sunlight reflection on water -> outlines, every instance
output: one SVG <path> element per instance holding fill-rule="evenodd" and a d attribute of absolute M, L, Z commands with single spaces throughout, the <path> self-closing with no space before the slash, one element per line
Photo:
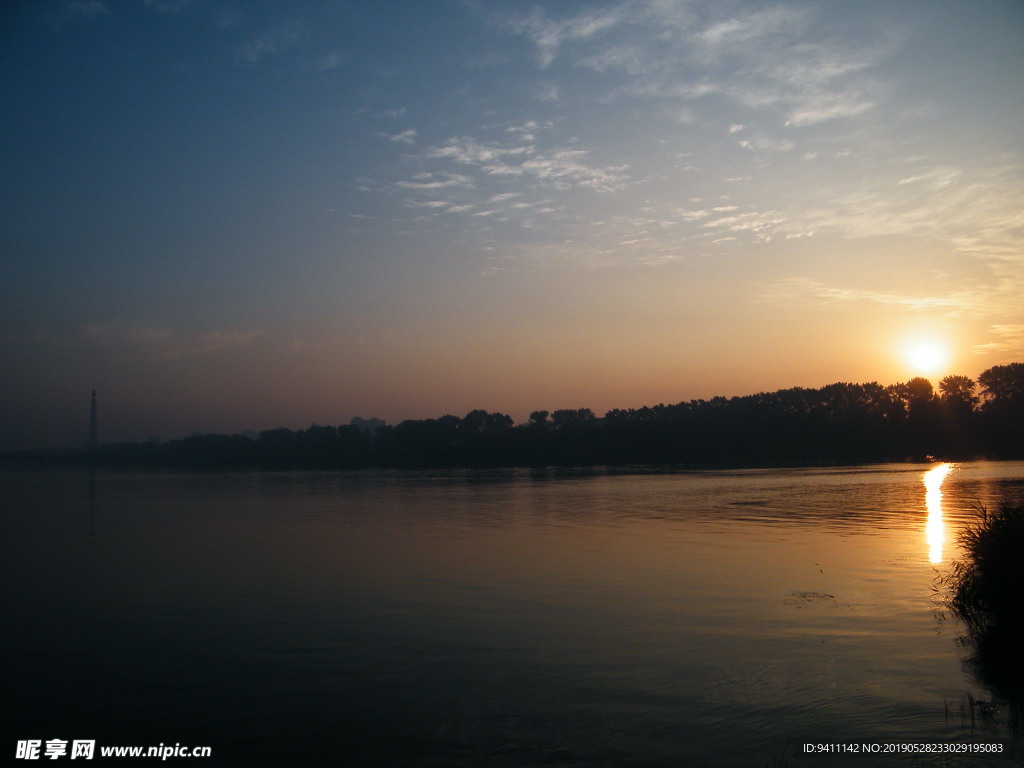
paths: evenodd
<path fill-rule="evenodd" d="M 942 484 L 956 465 L 943 463 L 924 473 L 922 479 L 926 489 L 925 503 L 928 515 L 926 527 L 926 537 L 929 548 L 929 558 L 931 563 L 938 564 L 943 561 L 943 546 L 945 542 L 945 531 L 942 508 Z"/>

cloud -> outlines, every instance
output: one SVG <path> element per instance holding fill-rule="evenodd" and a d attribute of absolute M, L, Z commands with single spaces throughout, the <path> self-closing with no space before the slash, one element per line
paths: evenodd
<path fill-rule="evenodd" d="M 747 150 L 756 151 L 784 152 L 793 150 L 796 145 L 791 139 L 773 139 L 763 136 L 759 136 L 751 139 L 745 139 L 738 142 L 739 146 Z"/>
<path fill-rule="evenodd" d="M 641 46 L 630 43 L 620 43 L 603 48 L 596 53 L 584 56 L 578 63 L 578 65 L 602 74 L 617 70 L 623 71 L 633 75 L 640 75 L 649 70 L 649 62 L 645 52 Z"/>
<path fill-rule="evenodd" d="M 559 99 L 558 109 L 534 100 L 505 103 L 475 112 L 489 123 L 468 125 L 451 120 L 450 138 L 438 141 L 388 130 L 386 137 L 404 146 L 396 154 L 407 171 L 375 185 L 408 206 L 398 217 L 422 215 L 447 236 L 466 236 L 465 242 L 514 249 L 521 235 L 524 247 L 556 242 L 572 227 L 575 244 L 552 249 L 565 254 L 592 247 L 607 263 L 619 263 L 614 250 L 654 263 L 696 253 L 759 253 L 748 246 L 782 239 L 819 238 L 822 250 L 851 239 L 898 236 L 912 238 L 914 249 L 980 257 L 979 273 L 994 261 L 1021 264 L 1022 201 L 1019 168 L 988 180 L 984 168 L 951 163 L 948 154 L 925 158 L 929 144 L 906 139 L 914 125 L 906 111 L 890 112 L 901 68 L 888 66 L 904 39 L 900 30 L 849 14 L 831 14 L 815 4 L 704 4 L 675 0 L 610 0 L 598 6 L 501 4 L 509 12 L 485 11 L 541 68 L 518 94 L 533 97 L 545 92 Z M 917 287 L 921 294 L 862 292 L 857 300 L 904 307 L 954 307 L 968 296 Z M 524 120 L 523 103 L 536 110 L 535 120 Z M 520 119 L 502 123 L 506 107 Z M 606 239 L 585 237 L 587 228 Z M 607 125 L 593 117 L 608 114 Z"/>
<path fill-rule="evenodd" d="M 589 154 L 588 150 L 560 149 L 543 153 L 539 153 L 523 162 L 520 167 L 523 172 L 531 175 L 542 181 L 553 184 L 556 188 L 563 189 L 573 183 L 598 191 L 610 191 L 620 187 L 628 178 L 624 173 L 628 166 L 593 167 L 585 162 Z"/>
<path fill-rule="evenodd" d="M 786 219 L 777 211 L 772 210 L 764 211 L 750 211 L 742 213 L 731 213 L 738 210 L 738 206 L 729 205 L 712 208 L 712 213 L 728 213 L 732 215 L 722 216 L 705 221 L 699 226 L 703 229 L 714 230 L 722 230 L 733 233 L 747 233 L 759 242 L 770 242 L 786 223 Z"/>
<path fill-rule="evenodd" d="M 599 191 L 608 191 L 619 188 L 627 181 L 626 165 L 612 166 L 595 166 L 588 162 L 590 151 L 583 149 L 561 147 L 548 149 L 539 149 L 535 143 L 540 126 L 533 121 L 506 129 L 505 134 L 512 138 L 506 142 L 484 142 L 468 136 L 454 137 L 439 145 L 426 149 L 425 158 L 433 160 L 448 160 L 462 165 L 475 167 L 486 176 L 531 178 L 536 181 L 563 191 L 577 185 Z"/>
<path fill-rule="evenodd" d="M 713 17 L 702 22 L 688 4 L 654 0 L 625 0 L 600 10 L 588 9 L 568 18 L 554 19 L 537 10 L 506 22 L 504 29 L 527 38 L 534 45 L 541 69 L 550 69 L 557 55 L 573 65 L 605 75 L 619 75 L 603 98 L 669 98 L 691 102 L 716 93 L 750 108 L 781 110 L 791 126 L 798 127 L 858 116 L 876 107 L 887 78 L 881 70 L 896 35 L 855 44 L 836 21 L 814 8 L 773 7 L 743 11 L 716 18 L 717 5 L 704 13 Z M 735 122 L 732 131 L 743 128 Z M 813 41 L 807 41 L 813 27 Z"/>
<path fill-rule="evenodd" d="M 106 4 L 100 0 L 70 0 L 62 5 L 60 10 L 60 14 L 63 18 L 71 20 L 92 21 L 103 15 L 109 15 L 110 11 Z"/>
<path fill-rule="evenodd" d="M 221 9 L 216 12 L 214 19 L 215 26 L 220 30 L 226 32 L 230 32 L 239 29 L 244 23 L 245 17 L 238 9 Z"/>
<path fill-rule="evenodd" d="M 98 346 L 116 349 L 131 357 L 172 360 L 188 356 L 209 354 L 251 346 L 262 330 L 229 331 L 213 330 L 192 338 L 163 327 L 135 326 L 119 323 L 104 325 L 88 325 L 83 328 L 83 336 L 90 343 Z"/>
<path fill-rule="evenodd" d="M 426 153 L 426 157 L 432 159 L 450 159 L 461 164 L 480 166 L 486 173 L 499 174 L 516 174 L 520 173 L 514 167 L 505 162 L 505 158 L 530 155 L 532 146 L 524 145 L 508 147 L 495 144 L 486 144 L 469 137 L 464 136 L 449 139 L 441 145 L 429 148 Z"/>
<path fill-rule="evenodd" d="M 396 183 L 398 187 L 409 190 L 422 191 L 456 187 L 470 187 L 474 186 L 472 179 L 462 174 L 446 173 L 420 173 L 413 177 L 413 181 L 400 181 Z"/>
<path fill-rule="evenodd" d="M 143 0 L 146 7 L 159 12 L 174 15 L 179 13 L 190 5 L 193 0 Z"/>
<path fill-rule="evenodd" d="M 816 96 L 807 96 L 800 105 L 791 110 L 787 124 L 798 127 L 812 125 L 840 118 L 857 116 L 872 109 L 877 105 L 874 101 L 850 94 L 820 94 Z"/>
<path fill-rule="evenodd" d="M 249 66 L 255 66 L 267 57 L 282 53 L 298 46 L 308 39 L 308 35 L 301 23 L 297 22 L 288 22 L 255 36 L 236 48 L 235 55 L 236 63 Z"/>
<path fill-rule="evenodd" d="M 941 310 L 953 314 L 977 311 L 978 296 L 972 291 L 955 292 L 944 296 L 911 295 L 832 285 L 806 277 L 790 277 L 775 281 L 765 286 L 763 298 L 791 306 L 808 303 L 841 305 L 846 304 L 878 304 L 915 311 L 928 311 Z"/>
<path fill-rule="evenodd" d="M 255 339 L 261 334 L 261 330 L 249 330 L 247 331 L 211 331 L 200 337 L 195 343 L 181 347 L 178 351 L 178 355 L 191 354 L 206 354 L 231 349 L 244 348 L 252 345 Z"/>
<path fill-rule="evenodd" d="M 428 201 L 410 201 L 406 204 L 411 207 L 432 208 L 445 208 L 452 205 L 448 202 L 440 200 L 430 200 Z"/>
<path fill-rule="evenodd" d="M 940 166 L 926 169 L 914 175 L 900 179 L 897 184 L 902 186 L 907 184 L 924 183 L 937 188 L 944 188 L 956 183 L 962 176 L 960 169 L 952 166 Z"/>
<path fill-rule="evenodd" d="M 806 17 L 805 11 L 795 9 L 778 7 L 754 12 L 743 16 L 738 16 L 715 23 L 701 31 L 697 36 L 700 41 L 711 46 L 718 46 L 749 42 L 756 39 L 785 32 L 789 33 L 802 27 Z"/>
<path fill-rule="evenodd" d="M 986 343 L 974 345 L 971 350 L 978 355 L 1000 353 L 1010 356 L 1018 356 L 1024 354 L 1024 324 L 999 324 L 989 326 L 988 331 L 991 336 L 996 337 L 991 341 Z"/>
<path fill-rule="evenodd" d="M 417 131 L 414 129 L 409 129 L 400 133 L 392 135 L 384 133 L 379 133 L 376 135 L 386 138 L 390 141 L 409 144 L 415 144 L 415 139 L 417 135 Z"/>
<path fill-rule="evenodd" d="M 147 347 L 161 344 L 171 338 L 175 334 L 170 329 L 157 327 L 112 325 L 95 325 L 89 324 L 82 329 L 86 339 L 94 343 L 104 346 L 117 345 L 122 346 Z"/>
<path fill-rule="evenodd" d="M 513 32 L 524 35 L 536 45 L 538 64 L 543 69 L 549 67 L 553 62 L 561 45 L 566 41 L 583 40 L 595 37 L 619 24 L 626 10 L 625 5 L 608 9 L 584 11 L 576 16 L 560 20 L 548 18 L 542 9 L 535 8 L 528 16 L 509 20 L 506 24 Z"/>
<path fill-rule="evenodd" d="M 550 82 L 541 83 L 536 92 L 536 98 L 541 101 L 546 102 L 555 102 L 559 100 L 560 96 L 560 89 L 557 84 Z"/>
<path fill-rule="evenodd" d="M 316 63 L 315 67 L 321 71 L 325 71 L 337 68 L 346 58 L 342 52 L 334 50 L 321 57 Z"/>
<path fill-rule="evenodd" d="M 535 141 L 537 132 L 542 129 L 552 127 L 552 123 L 547 123 L 543 125 L 534 120 L 527 120 L 526 122 L 516 125 L 512 125 L 505 129 L 506 133 L 517 134 L 521 141 L 530 142 Z"/>
<path fill-rule="evenodd" d="M 791 211 L 795 230 L 827 231 L 848 238 L 900 235 L 947 239 L 958 252 L 992 263 L 1003 262 L 1020 265 L 1024 262 L 1024 253 L 1021 249 L 1021 232 L 1024 228 L 1024 197 L 1020 192 L 1024 169 L 1020 165 L 959 167 L 921 157 L 894 166 L 884 163 L 863 167 L 866 181 L 857 189 L 817 187 L 818 204 Z"/>

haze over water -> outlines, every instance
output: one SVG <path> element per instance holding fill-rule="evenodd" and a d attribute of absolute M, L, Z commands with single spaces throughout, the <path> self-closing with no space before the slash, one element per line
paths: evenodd
<path fill-rule="evenodd" d="M 1021 754 L 1005 729 L 1005 712 L 984 728 L 953 711 L 965 697 L 992 698 L 965 672 L 957 622 L 936 616 L 932 584 L 957 554 L 955 535 L 977 500 L 987 503 L 1024 488 L 1024 463 L 971 462 L 955 465 L 877 465 L 858 468 L 676 472 L 636 467 L 637 474 L 563 470 L 196 474 L 36 471 L 0 473 L 5 509 L 3 524 L 5 659 L 15 716 L 4 726 L 5 744 L 24 738 L 95 738 L 102 744 L 208 744 L 222 764 L 339 764 L 432 766 L 619 765 L 765 765 L 805 741 L 992 742 Z M 1004 757 L 964 758 L 955 765 L 1011 765 Z M 846 765 L 835 758 L 813 757 L 806 765 Z M 950 764 L 921 757 L 919 765 Z"/>

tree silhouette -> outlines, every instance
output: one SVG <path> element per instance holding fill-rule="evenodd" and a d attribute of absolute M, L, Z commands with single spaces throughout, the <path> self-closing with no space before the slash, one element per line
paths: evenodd
<path fill-rule="evenodd" d="M 576 428 L 594 420 L 595 416 L 592 410 L 588 408 L 580 408 L 578 409 L 561 409 L 554 411 L 551 415 L 552 420 L 555 425 L 556 429 L 565 430 Z"/>
<path fill-rule="evenodd" d="M 1012 450 L 1021 443 L 1024 421 L 1024 363 L 1013 363 L 1005 365 L 993 366 L 979 375 L 978 382 L 981 387 L 983 402 L 981 407 L 982 429 L 987 441 L 1005 449 Z"/>
<path fill-rule="evenodd" d="M 434 419 L 408 420 L 370 432 L 351 424 L 339 427 L 312 425 L 300 431 L 281 428 L 262 431 L 255 441 L 240 435 L 198 435 L 162 443 L 100 445 L 96 458 L 114 464 L 284 467 L 443 466 L 683 462 L 693 464 L 759 464 L 878 461 L 937 455 L 962 458 L 980 453 L 1009 457 L 1024 457 L 1024 363 L 992 366 L 979 376 L 977 384 L 968 376 L 950 375 L 939 382 L 937 395 L 929 380 L 919 377 L 897 384 L 835 382 L 817 389 L 797 387 L 742 396 L 710 398 L 608 411 L 601 420 L 587 407 L 532 411 L 527 422 L 517 427 L 509 415 L 476 408 L 461 418 L 450 414 Z"/>
<path fill-rule="evenodd" d="M 978 405 L 980 398 L 975 394 L 976 384 L 974 380 L 969 377 L 960 375 L 950 375 L 942 379 L 939 383 L 939 391 L 941 400 L 945 403 L 971 409 Z"/>
<path fill-rule="evenodd" d="M 1007 402 L 1016 401 L 1024 398 L 1024 363 L 1013 363 L 1005 365 L 998 365 L 988 369 L 979 376 L 978 381 L 981 387 L 981 392 L 988 402 Z"/>

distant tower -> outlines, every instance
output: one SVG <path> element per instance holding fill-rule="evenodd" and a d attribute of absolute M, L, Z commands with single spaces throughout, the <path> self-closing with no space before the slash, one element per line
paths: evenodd
<path fill-rule="evenodd" d="M 97 448 L 97 414 L 96 391 L 93 389 L 91 400 L 89 434 L 87 448 L 90 451 L 95 451 Z"/>

